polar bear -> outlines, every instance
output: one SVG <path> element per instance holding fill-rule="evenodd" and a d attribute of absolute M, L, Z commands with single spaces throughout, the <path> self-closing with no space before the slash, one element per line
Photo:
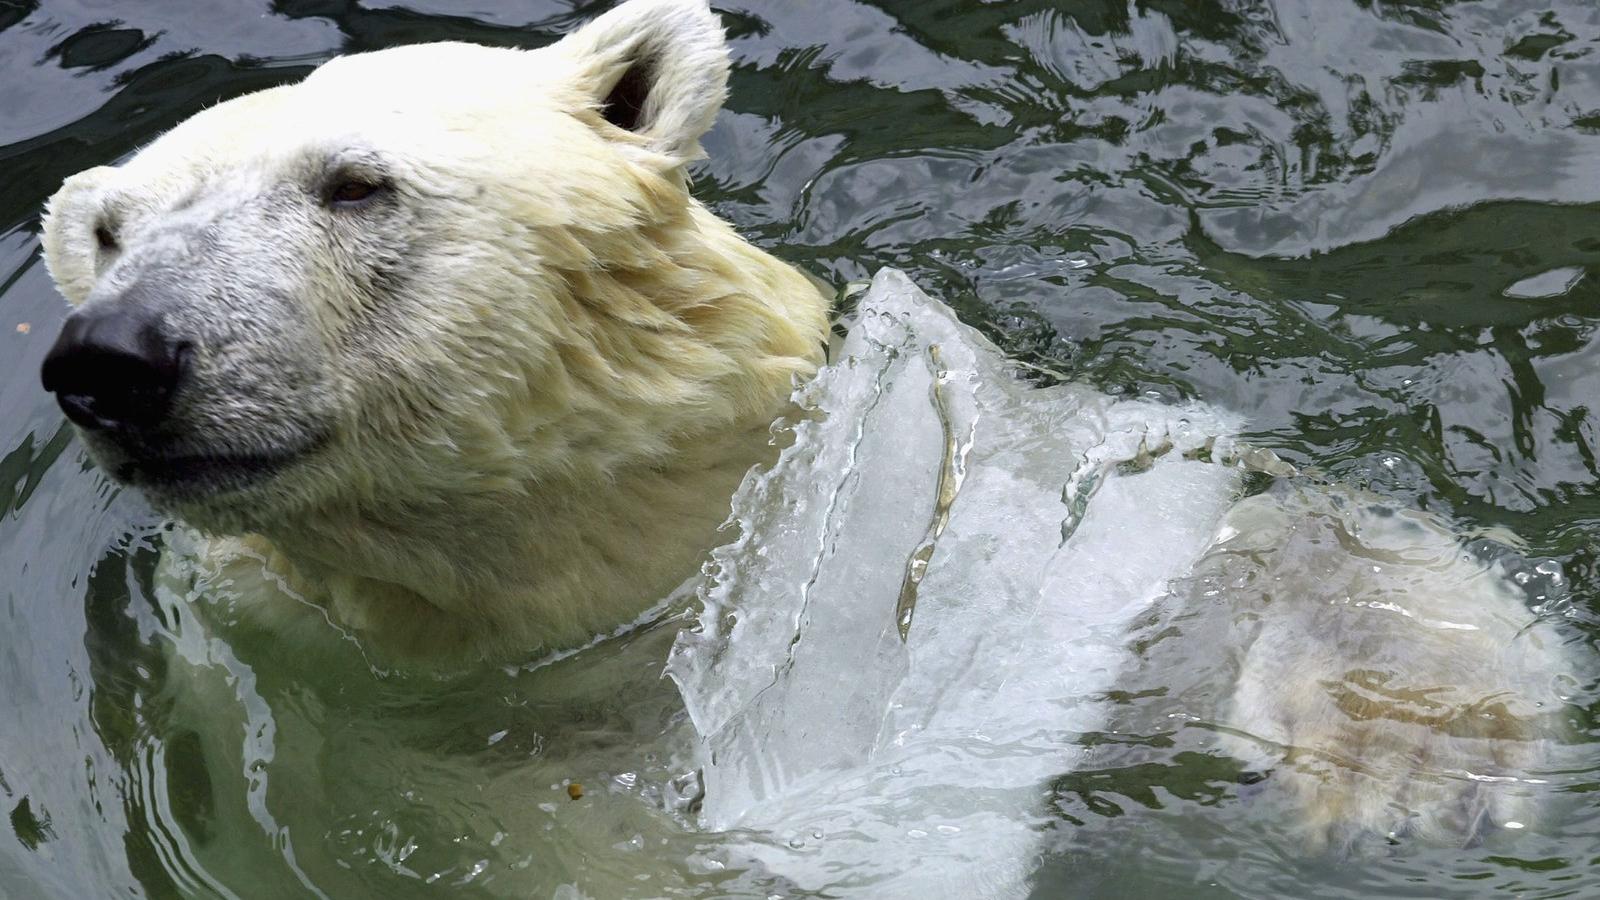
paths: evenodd
<path fill-rule="evenodd" d="M 50 201 L 43 237 L 47 268 L 73 307 L 42 375 L 102 470 L 206 535 L 194 552 L 247 599 L 239 615 L 265 629 L 297 634 L 340 629 L 389 659 L 508 659 L 573 645 L 634 619 L 696 569 L 747 470 L 777 455 L 768 426 L 786 409 L 793 385 L 818 369 L 828 331 L 826 294 L 798 271 L 750 245 L 688 196 L 685 171 L 724 96 L 728 58 L 719 24 L 701 0 L 631 0 L 552 46 L 530 52 L 443 43 L 337 58 L 301 82 L 237 98 L 196 115 L 121 164 L 74 175 Z M 1269 633 L 1276 656 L 1247 656 L 1237 696 L 1268 742 L 1322 747 L 1342 740 L 1318 681 L 1303 681 L 1303 694 L 1277 694 L 1294 668 L 1295 619 Z M 1394 782 L 1362 783 L 1360 802 L 1342 805 L 1337 786 L 1306 793 L 1311 819 L 1372 806 Z M 1379 725 L 1359 729 L 1369 745 L 1381 731 L 1418 747 L 1413 731 Z M 1486 741 L 1518 739 L 1510 725 L 1483 733 Z M 1319 645 L 1358 656 L 1368 651 L 1333 640 Z M 1510 627 L 1497 618 L 1489 646 Z"/>
<path fill-rule="evenodd" d="M 768 426 L 823 356 L 826 298 L 804 275 L 750 245 L 688 196 L 684 170 L 721 105 L 729 65 L 719 22 L 702 2 L 635 0 L 549 48 L 530 52 L 445 43 L 337 58 L 298 83 L 244 96 L 197 114 L 117 167 L 94 168 L 70 178 L 49 203 L 43 239 L 49 271 L 74 309 L 42 371 L 99 466 L 167 512 L 207 533 L 246 537 L 214 545 L 213 557 L 264 556 L 272 572 L 370 644 L 403 655 L 495 657 L 572 644 L 631 619 L 693 571 L 745 470 L 770 455 Z"/>

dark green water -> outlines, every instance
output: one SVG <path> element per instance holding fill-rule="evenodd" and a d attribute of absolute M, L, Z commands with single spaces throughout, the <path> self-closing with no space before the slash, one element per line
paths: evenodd
<path fill-rule="evenodd" d="M 1464 529 L 1509 528 L 1529 555 L 1560 561 L 1575 629 L 1600 637 L 1600 493 L 1596 493 L 1600 340 L 1600 6 L 1588 0 L 1135 0 L 1129 2 L 885 2 L 771 0 L 721 4 L 736 60 L 731 97 L 695 173 L 699 194 L 761 244 L 839 282 L 895 264 L 1017 353 L 1112 391 L 1200 399 L 1247 416 L 1249 437 L 1297 464 L 1443 514 Z M 101 3 L 84 0 L 0 0 L 0 445 L 0 897 L 210 896 L 183 849 L 207 800 L 186 776 L 187 740 L 165 730 L 163 622 L 147 594 L 158 526 L 136 497 L 119 493 L 91 469 L 35 376 L 65 310 L 38 261 L 38 208 L 67 174 L 120 157 L 208 103 L 292 79 L 335 53 L 443 38 L 537 47 L 610 5 L 520 0 L 356 4 L 347 0 Z M 1148 896 L 1154 893 L 1278 896 L 1600 896 L 1600 764 L 1560 774 L 1569 803 L 1556 824 L 1505 848 L 1410 852 L 1359 862 L 1297 859 L 1291 848 L 1232 827 L 1252 814 L 1222 769 L 1175 749 L 1167 765 L 1101 772 L 1066 787 L 1083 801 L 1046 837 L 1039 896 Z M 495 894 L 460 871 L 431 885 L 389 866 L 359 882 L 374 896 Z M 327 845 L 328 864 L 359 868 L 387 850 L 336 830 L 292 836 L 296 847 Z M 288 873 L 280 883 L 231 883 L 239 897 L 316 896 Z M 528 756 L 541 753 L 542 718 L 506 726 Z M 411 735 L 410 749 L 451 743 Z M 471 723 L 497 734 L 488 712 Z"/>

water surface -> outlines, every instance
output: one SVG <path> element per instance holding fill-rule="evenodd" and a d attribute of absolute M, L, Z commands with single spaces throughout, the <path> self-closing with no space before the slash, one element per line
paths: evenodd
<path fill-rule="evenodd" d="M 1600 632 L 1595 398 L 1600 244 L 1600 8 L 1584 0 L 1134 0 L 1130 2 L 881 2 L 773 0 L 717 4 L 733 38 L 733 90 L 695 171 L 698 194 L 760 244 L 839 283 L 897 265 L 1016 355 L 1117 395 L 1201 400 L 1244 417 L 1247 437 L 1299 466 L 1445 516 L 1463 530 L 1516 534 L 1522 554 L 1560 564 L 1563 606 L 1590 643 Z M 688 861 L 670 875 L 687 891 L 758 893 L 777 886 L 701 863 L 702 839 L 663 820 L 616 836 L 617 858 L 497 858 L 493 834 L 462 784 L 569 804 L 548 738 L 576 720 L 593 724 L 590 776 L 668 777 L 666 759 L 617 772 L 605 739 L 637 730 L 622 710 L 582 701 L 582 674 L 548 669 L 423 690 L 367 673 L 350 704 L 395 712 L 390 742 L 404 748 L 351 785 L 279 785 L 261 815 L 325 823 L 318 833 L 206 831 L 221 804 L 261 796 L 246 770 L 207 793 L 195 771 L 202 753 L 166 688 L 174 623 L 150 585 L 160 523 L 89 466 L 34 374 L 65 311 L 38 261 L 38 207 L 67 174 L 118 158 L 209 103 L 296 78 L 335 53 L 441 38 L 539 47 L 610 5 L 539 0 L 399 3 L 340 0 L 106 5 L 85 0 L 9 0 L 0 6 L 0 330 L 8 376 L 0 382 L 0 563 L 5 622 L 0 638 L 0 895 L 21 897 L 202 896 L 496 895 L 495 870 L 474 871 L 477 859 L 549 871 L 542 885 L 610 865 L 624 884 L 639 853 Z M 1400 853 L 1356 864 L 1295 858 L 1292 847 L 1241 836 L 1252 811 L 1225 768 L 1176 746 L 1161 765 L 1093 771 L 1065 785 L 1036 880 L 1039 896 L 1146 896 L 1151 889 L 1266 895 L 1593 895 L 1600 831 L 1594 766 L 1564 773 L 1570 806 L 1559 825 L 1505 848 Z M 339 731 L 337 702 L 248 711 L 241 725 L 337 735 L 322 752 L 370 745 L 358 726 Z M 651 685 L 670 627 L 598 649 Z M 296 695 L 290 672 L 218 683 L 231 697 Z M 214 876 L 193 860 L 231 848 L 239 869 Z M 668 846 L 627 849 L 646 832 Z M 594 830 L 624 827 L 595 812 Z M 470 772 L 438 761 L 469 756 Z"/>

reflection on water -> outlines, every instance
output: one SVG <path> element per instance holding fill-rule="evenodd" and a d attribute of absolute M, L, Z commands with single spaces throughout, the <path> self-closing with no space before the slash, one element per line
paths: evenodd
<path fill-rule="evenodd" d="M 764 246 L 841 282 L 896 264 L 1013 352 L 1118 394 L 1200 399 L 1244 416 L 1249 438 L 1324 476 L 1445 515 L 1467 530 L 1510 529 L 1525 556 L 1559 563 L 1571 614 L 1594 637 L 1597 565 L 1595 301 L 1600 250 L 1600 7 L 1585 0 L 1162 0 L 870 3 L 842 0 L 741 0 L 718 4 L 734 38 L 733 94 L 696 173 L 700 194 Z M 615 709 L 539 700 L 570 676 L 540 670 L 427 692 L 368 673 L 350 675 L 355 700 L 395 712 L 388 740 L 403 748 L 348 785 L 275 783 L 265 814 L 321 816 L 321 833 L 207 833 L 208 808 L 255 797 L 242 767 L 216 785 L 200 777 L 204 743 L 181 734 L 167 667 L 209 658 L 228 704 L 272 696 L 271 727 L 332 736 L 323 755 L 371 746 L 333 701 L 296 688 L 293 671 L 252 662 L 250 645 L 171 656 L 170 635 L 184 630 L 155 599 L 151 575 L 158 533 L 137 499 L 112 490 L 87 466 L 32 376 L 63 313 L 36 256 L 37 207 L 67 173 L 116 158 L 212 101 L 297 77 L 329 54 L 434 38 L 538 46 L 608 4 L 540 0 L 170 3 L 106 6 L 69 0 L 0 3 L 0 346 L 9 376 L 0 380 L 0 567 L 6 627 L 0 641 L 0 888 L 20 896 L 205 895 L 191 841 L 238 842 L 241 870 L 266 855 L 350 870 L 347 890 L 426 893 L 435 885 L 492 892 L 474 861 L 519 862 L 480 820 L 459 854 L 451 830 L 482 812 L 462 790 L 525 791 L 534 809 L 596 810 L 620 772 L 607 757 L 575 770 L 564 753 L 613 746 Z M 1294 860 L 1291 848 L 1232 828 L 1256 815 L 1223 763 L 1152 730 L 1103 739 L 1152 748 L 1146 762 L 1086 772 L 1061 795 L 1087 797 L 1048 826 L 1060 844 L 1037 878 L 1040 894 L 1139 895 L 1142 884 L 1211 891 L 1306 895 L 1593 892 L 1593 846 L 1600 833 L 1592 765 L 1562 773 L 1571 809 L 1557 828 L 1508 847 L 1394 856 L 1361 867 Z M 648 829 L 616 834 L 614 857 L 528 861 L 541 866 L 611 867 L 624 879 L 631 858 L 670 854 L 726 893 L 775 887 L 717 872 L 692 835 L 661 824 L 670 850 L 629 849 Z M 233 890 L 241 896 L 315 896 L 282 865 L 271 883 Z M 550 746 L 574 722 L 593 723 L 593 744 Z M 585 778 L 585 800 L 568 801 L 558 771 Z M 598 810 L 595 834 L 615 824 Z"/>

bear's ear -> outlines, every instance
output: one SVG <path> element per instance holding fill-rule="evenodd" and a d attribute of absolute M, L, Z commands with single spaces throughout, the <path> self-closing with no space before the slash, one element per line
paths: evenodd
<path fill-rule="evenodd" d="M 729 67 L 725 36 L 719 21 L 704 0 L 629 0 L 570 35 L 555 46 L 573 61 L 579 88 L 589 97 L 603 118 L 612 125 L 643 137 L 651 150 L 673 158 L 677 165 L 700 156 L 699 139 L 712 123 L 725 98 Z"/>
<path fill-rule="evenodd" d="M 117 171 L 112 167 L 98 166 L 70 176 L 47 202 L 42 223 L 42 243 L 47 270 L 68 302 L 74 305 L 82 303 L 93 288 L 96 277 L 97 243 L 102 224 L 95 220 L 100 187 Z"/>

